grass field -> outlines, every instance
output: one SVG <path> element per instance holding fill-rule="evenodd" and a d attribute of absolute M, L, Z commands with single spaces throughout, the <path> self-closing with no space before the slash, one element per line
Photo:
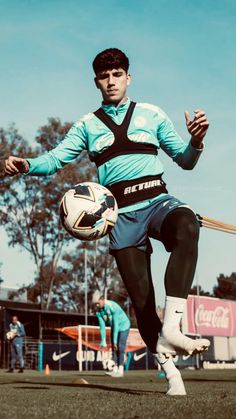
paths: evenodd
<path fill-rule="evenodd" d="M 196 371 L 182 370 L 188 396 L 171 397 L 165 395 L 166 387 L 165 378 L 159 376 L 158 371 L 133 371 L 127 372 L 124 378 L 113 378 L 105 376 L 103 372 L 90 372 L 86 373 L 70 372 L 53 372 L 48 376 L 41 373 L 27 371 L 23 374 L 6 374 L 4 370 L 0 372 L 0 418 L 18 418 L 22 419 L 35 418 L 77 418 L 81 419 L 112 418 L 122 419 L 165 418 L 218 418 L 236 418 L 236 370 L 216 370 L 212 371 L 202 370 Z M 87 384 L 82 381 L 86 380 Z"/>

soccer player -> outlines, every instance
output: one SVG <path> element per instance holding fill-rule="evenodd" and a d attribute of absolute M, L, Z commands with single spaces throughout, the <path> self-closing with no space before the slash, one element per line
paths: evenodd
<path fill-rule="evenodd" d="M 111 327 L 111 332 L 112 352 L 113 360 L 115 364 L 112 372 L 107 374 L 113 377 L 124 377 L 124 368 L 125 350 L 127 339 L 129 334 L 130 326 L 130 321 L 126 314 L 119 304 L 114 301 L 105 299 L 104 296 L 100 296 L 92 301 L 96 304 L 98 310 L 96 314 L 98 319 L 100 330 L 101 340 L 100 344 L 101 348 L 106 348 L 107 345 L 106 340 L 106 325 Z"/>
<path fill-rule="evenodd" d="M 17 357 L 19 362 L 20 368 L 18 372 L 23 374 L 24 370 L 24 366 L 23 347 L 23 337 L 25 336 L 25 332 L 24 325 L 19 321 L 17 316 L 13 316 L 12 321 L 9 326 L 9 331 L 13 333 L 13 337 L 10 344 L 11 350 L 11 366 L 8 371 L 9 372 L 13 373 L 16 365 Z"/>
<path fill-rule="evenodd" d="M 157 106 L 147 103 L 134 103 L 126 94 L 131 78 L 129 71 L 129 60 L 123 52 L 115 48 L 110 48 L 98 54 L 93 61 L 96 87 L 100 90 L 103 100 L 101 107 L 95 112 L 91 112 L 74 124 L 60 144 L 48 153 L 33 159 L 10 156 L 5 163 L 5 172 L 9 175 L 24 173 L 31 175 L 51 175 L 78 156 L 82 150 L 87 150 L 91 160 L 96 163 L 99 182 L 110 189 L 117 199 L 119 210 L 118 220 L 110 235 L 110 251 L 115 257 L 118 267 L 135 309 L 139 330 L 144 341 L 164 370 L 169 384 L 168 395 L 185 395 L 184 385 L 179 372 L 176 368 L 170 355 L 174 355 L 180 351 L 191 354 L 206 350 L 211 342 L 205 339 L 190 339 L 181 333 L 180 324 L 187 297 L 194 277 L 198 252 L 199 224 L 193 210 L 185 203 L 168 193 L 163 177 L 164 170 L 159 157 L 159 150 L 163 151 L 183 169 L 190 170 L 194 168 L 204 148 L 203 140 L 208 129 L 209 124 L 204 111 L 200 109 L 195 109 L 193 118 L 185 111 L 186 127 L 191 139 L 186 142 L 180 137 L 166 113 Z M 150 259 L 152 251 L 150 237 L 161 241 L 170 255 L 164 279 L 166 292 L 165 311 L 163 326 L 157 315 L 153 285 L 151 276 Z"/>

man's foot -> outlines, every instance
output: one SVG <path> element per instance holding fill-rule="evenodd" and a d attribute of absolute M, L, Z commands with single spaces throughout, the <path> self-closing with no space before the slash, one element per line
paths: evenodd
<path fill-rule="evenodd" d="M 114 373 L 113 369 L 112 371 L 106 371 L 105 374 L 109 376 L 110 376 Z"/>
<path fill-rule="evenodd" d="M 114 378 L 117 378 L 124 377 L 124 373 L 123 373 L 119 371 L 114 371 L 109 374 L 109 373 L 107 374 Z"/>
<path fill-rule="evenodd" d="M 157 352 L 160 353 L 166 354 L 174 355 L 178 354 L 187 355 L 192 355 L 206 351 L 207 351 L 210 345 L 210 341 L 207 339 L 192 339 L 186 336 L 179 331 L 169 333 L 162 330 L 163 336 L 159 338 L 157 346 Z M 173 353 L 173 349 L 175 350 L 175 354 Z M 158 349 L 158 347 L 160 340 L 160 345 Z"/>
<path fill-rule="evenodd" d="M 179 371 L 176 367 L 171 356 L 168 359 L 165 355 L 161 354 L 154 354 L 154 358 L 156 365 L 157 363 L 160 365 L 162 369 L 165 373 L 168 385 L 168 390 L 166 394 L 166 395 L 171 396 L 182 396 L 186 395 L 186 392 L 184 384 L 181 375 Z"/>
<path fill-rule="evenodd" d="M 24 373 L 24 369 L 22 368 L 20 368 L 18 372 L 19 373 Z"/>
<path fill-rule="evenodd" d="M 176 356 L 177 355 L 176 348 L 175 348 L 170 344 L 167 341 L 164 337 L 160 336 L 158 339 L 157 346 L 157 353 L 160 354 L 164 354 L 166 358 L 168 358 L 172 356 Z"/>
<path fill-rule="evenodd" d="M 186 392 L 184 384 L 180 373 L 178 374 L 173 376 L 168 379 L 168 390 L 166 394 L 166 395 L 171 396 L 185 396 L 186 394 Z"/>
<path fill-rule="evenodd" d="M 10 368 L 5 372 L 10 373 L 14 373 L 14 369 L 12 368 Z"/>

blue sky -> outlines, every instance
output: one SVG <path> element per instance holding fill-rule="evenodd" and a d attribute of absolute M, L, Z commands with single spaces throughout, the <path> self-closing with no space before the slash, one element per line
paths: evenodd
<path fill-rule="evenodd" d="M 236 3 L 232 0 L 209 0 L 197 2 L 186 0 L 162 0 L 96 1 L 18 0 L 0 1 L 0 86 L 1 102 L 0 125 L 6 128 L 13 121 L 24 137 L 33 142 L 38 127 L 46 122 L 49 116 L 60 117 L 62 121 L 76 121 L 81 115 L 98 108 L 100 101 L 99 92 L 94 86 L 91 62 L 98 52 L 108 47 L 117 47 L 124 50 L 130 58 L 133 81 L 128 94 L 135 100 L 153 103 L 164 109 L 173 121 L 180 134 L 188 141 L 183 111 L 203 107 L 211 123 L 204 153 L 194 171 L 186 172 L 179 168 L 166 156 L 160 155 L 165 167 L 165 176 L 169 191 L 190 204 L 197 212 L 236 225 L 235 150 L 236 82 L 235 78 L 236 58 Z M 202 229 L 197 274 L 198 280 L 204 289 L 211 290 L 219 273 L 229 274 L 236 269 L 235 253 L 236 247 L 236 236 Z M 12 286 L 30 281 L 34 267 L 28 256 L 15 249 L 8 249 L 6 235 L 1 231 L 1 249 L 2 275 L 5 279 L 5 286 Z M 162 304 L 164 299 L 163 276 L 168 257 L 160 243 L 154 243 L 153 266 L 153 276 L 157 291 L 157 301 Z"/>

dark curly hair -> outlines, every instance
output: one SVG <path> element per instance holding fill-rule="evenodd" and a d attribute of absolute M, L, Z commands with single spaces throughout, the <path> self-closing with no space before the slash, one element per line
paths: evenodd
<path fill-rule="evenodd" d="M 121 68 L 125 70 L 127 74 L 129 67 L 129 60 L 127 56 L 120 50 L 116 48 L 109 48 L 99 53 L 95 58 L 92 65 L 94 70 L 95 74 L 108 70 Z"/>

